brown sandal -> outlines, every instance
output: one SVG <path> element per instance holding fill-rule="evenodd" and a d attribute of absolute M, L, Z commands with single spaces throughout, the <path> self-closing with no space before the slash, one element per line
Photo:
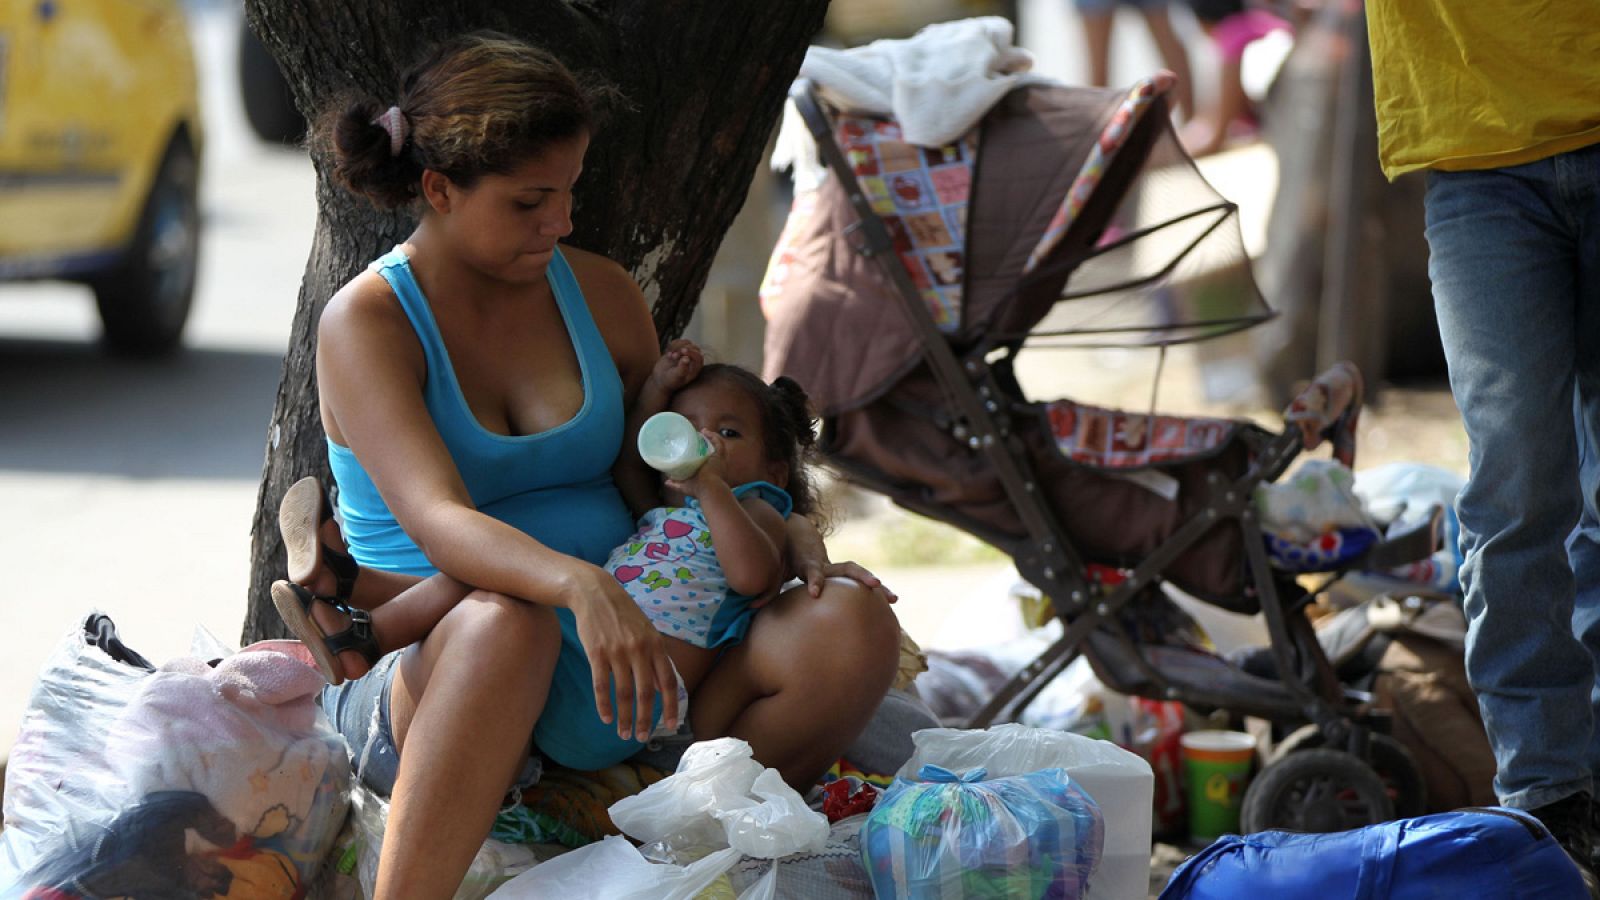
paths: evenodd
<path fill-rule="evenodd" d="M 332 517 L 332 511 L 315 476 L 306 476 L 295 483 L 285 494 L 279 508 L 279 526 L 285 549 L 287 574 L 290 581 L 303 585 L 308 585 L 324 562 L 335 578 L 336 587 L 332 598 L 341 604 L 348 604 L 361 568 L 350 555 L 328 546 L 320 540 L 320 526 Z"/>
<path fill-rule="evenodd" d="M 315 594 L 301 585 L 278 580 L 271 585 L 272 600 L 283 621 L 293 635 L 305 645 L 312 655 L 319 671 L 330 684 L 337 685 L 347 680 L 338 654 L 346 650 L 353 650 L 362 655 L 370 665 L 376 664 L 382 653 L 372 632 L 370 613 L 347 605 L 334 598 Z M 311 609 L 314 602 L 324 602 L 351 618 L 350 626 L 331 634 L 325 632 L 312 616 Z"/>

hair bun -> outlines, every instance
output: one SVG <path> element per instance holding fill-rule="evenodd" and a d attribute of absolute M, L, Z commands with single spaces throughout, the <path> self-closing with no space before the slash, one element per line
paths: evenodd
<path fill-rule="evenodd" d="M 795 380 L 787 376 L 780 376 L 771 382 L 770 389 L 778 400 L 785 414 L 794 425 L 797 439 L 801 446 L 809 448 L 815 444 L 816 438 L 814 427 L 815 417 L 812 412 L 809 398 L 804 388 Z"/>

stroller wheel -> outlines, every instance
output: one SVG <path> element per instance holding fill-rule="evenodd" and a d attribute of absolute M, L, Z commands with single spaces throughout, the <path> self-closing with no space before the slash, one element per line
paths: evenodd
<path fill-rule="evenodd" d="M 1393 804 L 1395 817 L 1402 818 L 1419 816 L 1427 813 L 1427 795 L 1426 784 L 1410 752 L 1403 744 L 1386 734 L 1372 733 L 1369 739 L 1369 764 L 1378 776 Z M 1326 738 L 1315 725 L 1306 725 L 1294 731 L 1275 748 L 1269 760 L 1269 765 L 1297 752 L 1323 746 Z"/>
<path fill-rule="evenodd" d="M 1272 830 L 1325 833 L 1347 830 L 1393 819 L 1395 810 L 1382 782 L 1370 766 L 1349 753 L 1322 748 L 1297 751 L 1266 767 L 1247 788 L 1241 805 L 1241 830 L 1245 833 Z"/>

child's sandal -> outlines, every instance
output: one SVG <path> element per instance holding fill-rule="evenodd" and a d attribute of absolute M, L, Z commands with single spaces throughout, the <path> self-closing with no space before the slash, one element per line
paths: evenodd
<path fill-rule="evenodd" d="M 301 585 L 278 580 L 271 585 L 271 596 L 275 607 L 291 633 L 307 647 L 316 663 L 318 670 L 331 685 L 342 684 L 346 679 L 339 653 L 348 650 L 356 651 L 372 666 L 382 655 L 371 629 L 371 615 L 366 611 L 349 606 L 334 598 L 315 594 Z M 350 617 L 350 626 L 331 634 L 325 632 L 316 622 L 311 613 L 312 605 L 315 601 L 325 603 Z"/>
<path fill-rule="evenodd" d="M 315 476 L 306 476 L 290 487 L 280 504 L 279 524 L 286 555 L 286 568 L 289 580 L 301 584 L 309 584 L 323 563 L 334 576 L 336 585 L 333 597 L 341 603 L 349 603 L 360 568 L 352 557 L 327 545 L 320 540 L 320 526 L 332 517 L 332 511 Z"/>

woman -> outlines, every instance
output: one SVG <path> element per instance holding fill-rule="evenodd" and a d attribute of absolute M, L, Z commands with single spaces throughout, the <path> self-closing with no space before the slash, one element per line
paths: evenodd
<path fill-rule="evenodd" d="M 390 816 L 380 860 L 376 896 L 449 897 L 530 755 L 530 738 L 552 691 L 582 690 L 621 737 L 644 738 L 655 716 L 675 726 L 677 681 L 658 633 L 613 577 L 597 566 L 633 527 L 618 487 L 652 477 L 632 451 L 620 454 L 625 417 L 660 355 L 647 302 L 624 269 L 603 257 L 558 244 L 572 229 L 569 212 L 590 134 L 590 104 L 580 84 L 551 56 L 504 36 L 478 34 L 448 42 L 406 76 L 397 106 L 356 102 L 319 127 L 333 141 L 336 179 L 383 206 L 419 203 L 421 222 L 407 241 L 343 287 L 330 301 L 320 321 L 317 375 L 345 538 L 361 572 L 333 588 L 333 524 L 326 525 L 306 586 L 345 595 L 354 607 L 438 570 L 476 589 L 419 644 L 381 659 L 365 677 L 328 690 L 324 705 L 351 743 L 364 779 L 381 790 L 392 776 Z M 793 785 L 813 781 L 865 725 L 894 677 L 898 631 L 893 615 L 871 587 L 824 577 L 843 573 L 877 585 L 860 567 L 830 565 L 815 531 L 802 522 L 789 530 L 789 560 L 809 584 L 780 595 L 758 616 L 747 641 L 699 673 L 689 673 L 697 737 L 739 736 Z"/>

